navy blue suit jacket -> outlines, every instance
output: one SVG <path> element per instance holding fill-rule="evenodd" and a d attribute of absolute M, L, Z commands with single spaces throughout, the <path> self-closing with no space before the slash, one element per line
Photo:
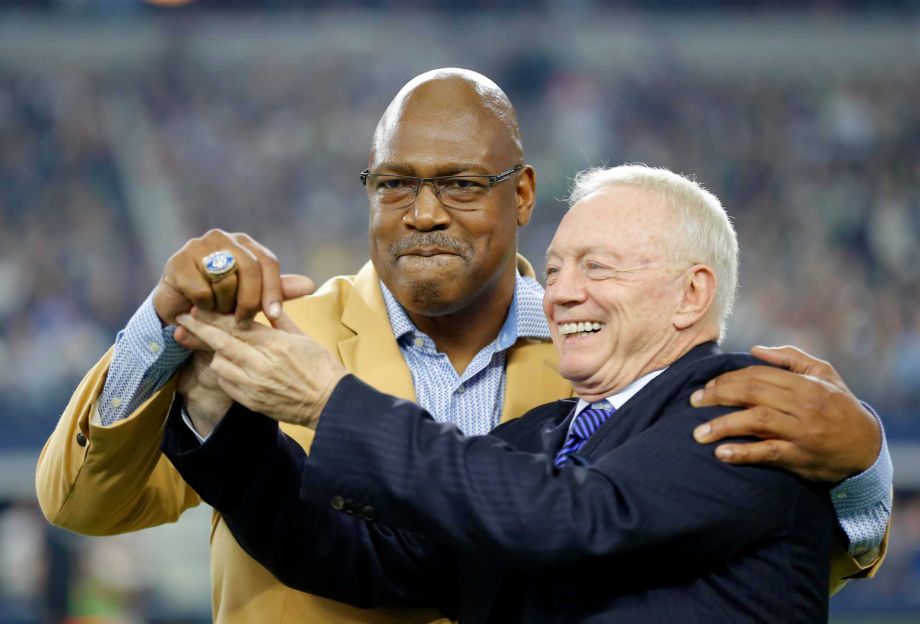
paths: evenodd
<path fill-rule="evenodd" d="M 244 549 L 289 586 L 363 607 L 391 604 L 435 606 L 462 622 L 826 622 L 829 556 L 835 523 L 826 488 L 771 468 L 727 465 L 714 458 L 712 447 L 695 443 L 692 428 L 729 408 L 692 409 L 688 396 L 719 373 L 757 363 L 750 355 L 721 354 L 711 342 L 692 350 L 623 405 L 590 439 L 567 468 L 556 469 L 552 459 L 566 435 L 575 400 L 546 404 L 482 437 L 463 437 L 452 425 L 436 423 L 417 405 L 379 393 L 351 375 L 340 382 L 323 412 L 309 457 L 268 418 L 235 406 L 205 444 L 200 445 L 173 409 L 162 446 L 185 479 L 220 512 Z"/>

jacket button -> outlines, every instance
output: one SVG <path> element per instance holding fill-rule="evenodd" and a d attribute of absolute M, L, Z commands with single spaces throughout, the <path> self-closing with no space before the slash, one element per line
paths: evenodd
<path fill-rule="evenodd" d="M 88 442 L 86 437 L 82 432 L 78 432 L 75 437 L 77 443 L 80 447 L 84 447 L 88 444 L 86 443 Z"/>
<path fill-rule="evenodd" d="M 345 506 L 345 502 L 344 498 L 338 495 L 334 495 L 330 500 L 330 504 L 333 509 L 337 511 L 341 511 Z"/>
<path fill-rule="evenodd" d="M 363 517 L 368 520 L 373 520 L 375 516 L 376 510 L 371 506 L 365 506 L 362 511 Z"/>

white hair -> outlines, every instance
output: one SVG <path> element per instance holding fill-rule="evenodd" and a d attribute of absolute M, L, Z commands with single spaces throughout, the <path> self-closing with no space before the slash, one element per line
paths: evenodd
<path fill-rule="evenodd" d="M 672 230 L 672 249 L 677 259 L 709 265 L 716 276 L 717 286 L 711 311 L 720 327 L 720 338 L 724 334 L 726 322 L 731 313 L 738 282 L 738 245 L 736 233 L 730 219 L 718 198 L 694 180 L 663 168 L 650 167 L 643 164 L 626 164 L 610 168 L 593 168 L 582 171 L 575 176 L 569 199 L 570 207 L 587 196 L 615 185 L 625 185 L 642 188 L 656 193 L 672 207 L 680 211 L 681 221 Z"/>

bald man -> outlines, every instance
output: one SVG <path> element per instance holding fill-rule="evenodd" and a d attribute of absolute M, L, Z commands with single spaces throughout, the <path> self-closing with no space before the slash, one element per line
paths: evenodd
<path fill-rule="evenodd" d="M 367 171 L 361 174 L 369 199 L 371 261 L 354 276 L 333 278 L 313 295 L 284 305 L 295 324 L 338 357 L 347 370 L 384 393 L 416 401 L 441 422 L 454 422 L 465 434 L 481 434 L 535 406 L 572 395 L 571 386 L 556 374 L 556 356 L 541 306 L 542 290 L 529 263 L 516 254 L 516 230 L 529 222 L 535 199 L 535 172 L 524 160 L 515 113 L 505 94 L 489 79 L 461 69 L 431 71 L 412 80 L 395 97 L 375 130 Z M 195 306 L 250 318 L 261 308 L 272 322 L 279 317 L 282 299 L 300 295 L 307 287 L 293 279 L 283 280 L 272 253 L 248 237 L 213 231 L 190 241 L 168 261 L 162 279 L 108 352 L 83 380 L 39 459 L 37 487 L 43 511 L 53 523 L 90 535 L 114 534 L 170 522 L 201 501 L 159 451 L 160 434 L 177 391 L 199 435 L 232 405 L 208 365 L 208 352 L 198 350 L 179 386 L 177 372 L 198 342 L 173 324 L 177 316 Z M 802 355 L 792 363 L 809 377 L 788 372 L 780 395 L 800 397 L 790 409 L 771 393 L 752 401 L 743 390 L 761 374 L 755 369 L 735 373 L 715 390 L 723 389 L 732 405 L 759 405 L 779 425 L 791 417 L 809 424 L 765 432 L 771 441 L 733 447 L 735 458 L 780 452 L 773 461 L 802 473 L 836 481 L 886 462 L 878 423 L 842 385 L 833 370 L 811 370 L 820 364 Z M 425 622 L 438 618 L 436 611 L 362 610 L 286 588 L 241 549 L 219 514 L 215 514 L 211 539 L 214 619 L 223 622 Z M 838 511 L 840 525 L 849 536 L 851 553 L 865 558 L 862 565 L 841 551 L 838 579 L 859 572 L 876 560 L 887 514 L 876 527 L 885 492 L 847 498 L 871 504 Z M 716 420 L 710 430 L 748 429 L 746 409 L 734 420 Z M 292 424 L 283 430 L 308 450 L 312 431 Z M 233 273 L 221 274 L 219 252 L 230 252 L 239 268 Z M 871 471 L 854 482 L 858 488 L 881 481 Z M 323 536 L 303 536 L 323 544 Z"/>

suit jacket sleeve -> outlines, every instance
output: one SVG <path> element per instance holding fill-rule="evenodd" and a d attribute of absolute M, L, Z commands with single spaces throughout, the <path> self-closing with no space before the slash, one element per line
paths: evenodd
<path fill-rule="evenodd" d="M 495 436 L 463 438 L 452 426 L 435 423 L 420 407 L 379 393 L 351 376 L 338 385 L 320 420 L 310 458 L 341 495 L 375 508 L 379 523 L 424 532 L 459 548 L 472 550 L 515 567 L 570 564 L 594 557 L 610 557 L 623 563 L 657 554 L 696 560 L 722 561 L 781 526 L 787 517 L 791 495 L 805 487 L 793 475 L 765 468 L 729 466 L 712 457 L 712 447 L 698 445 L 691 437 L 692 428 L 721 411 L 693 409 L 683 396 L 653 425 L 586 467 L 567 467 L 558 471 L 546 455 L 517 452 Z"/>
<path fill-rule="evenodd" d="M 455 565 L 450 550 L 410 531 L 396 531 L 369 521 L 374 511 L 335 494 L 326 485 L 324 476 L 313 469 L 302 447 L 280 431 L 274 421 L 235 405 L 203 445 L 182 421 L 178 406 L 172 409 L 161 447 L 181 474 L 222 515 L 241 546 L 256 560 L 273 562 L 269 570 L 281 581 L 293 588 L 361 607 L 395 605 L 437 607 L 449 615 L 455 611 L 453 594 Z"/>
<path fill-rule="evenodd" d="M 87 374 L 75 392 L 39 457 L 36 474 L 36 490 L 41 508 L 48 521 L 64 528 L 88 535 L 107 535 L 136 530 L 174 521 L 188 508 L 201 501 L 160 452 L 159 445 L 166 416 L 174 395 L 175 378 L 152 396 L 127 418 L 109 427 L 92 425 L 90 417 L 103 388 L 112 354 L 111 349 Z"/>

